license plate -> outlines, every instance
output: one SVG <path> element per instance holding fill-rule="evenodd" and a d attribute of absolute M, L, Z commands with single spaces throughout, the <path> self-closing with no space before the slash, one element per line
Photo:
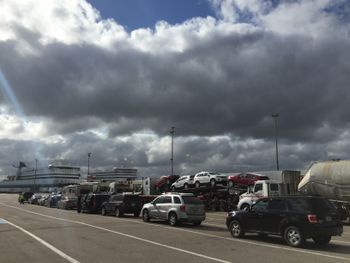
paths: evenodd
<path fill-rule="evenodd" d="M 327 221 L 325 222 L 329 222 L 333 219 L 329 216 L 327 216 L 325 220 Z"/>

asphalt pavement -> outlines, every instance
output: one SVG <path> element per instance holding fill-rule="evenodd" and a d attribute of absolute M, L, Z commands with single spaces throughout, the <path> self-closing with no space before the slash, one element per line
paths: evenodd
<path fill-rule="evenodd" d="M 208 212 L 205 222 L 200 226 L 184 225 L 176 227 L 170 227 L 164 222 L 158 222 L 144 223 L 141 218 L 135 218 L 131 215 L 120 218 L 89 214 L 79 214 L 75 211 L 56 209 L 27 204 L 21 205 L 17 202 L 17 195 L 5 194 L 0 194 L 0 262 L 8 263 L 15 262 L 36 262 L 121 262 L 125 263 L 132 262 L 181 262 L 185 263 L 198 262 L 257 262 L 261 263 L 282 262 L 306 262 L 310 263 L 335 262 L 350 262 L 350 226 L 344 226 L 344 234 L 340 237 L 334 237 L 328 247 L 320 248 L 310 241 L 306 243 L 306 247 L 301 249 L 292 248 L 286 245 L 280 237 L 271 237 L 261 238 L 256 235 L 248 235 L 242 239 L 233 239 L 225 226 L 226 212 Z"/>

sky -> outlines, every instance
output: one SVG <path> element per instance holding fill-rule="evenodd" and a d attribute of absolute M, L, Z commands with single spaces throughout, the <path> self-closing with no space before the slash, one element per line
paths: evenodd
<path fill-rule="evenodd" d="M 278 133 L 279 165 L 281 169 L 306 169 L 313 161 L 350 158 L 350 95 L 349 91 L 350 53 L 350 2 L 343 0 L 178 0 L 130 0 L 126 1 L 46 0 L 10 1 L 0 0 L 0 176 L 15 172 L 13 166 L 22 161 L 33 167 L 36 158 L 41 166 L 49 160 L 61 159 L 82 167 L 82 172 L 86 173 L 87 153 L 91 152 L 90 171 L 118 167 L 137 167 L 140 176 L 158 176 L 170 173 L 170 128 L 175 126 L 174 147 L 174 170 L 176 174 L 194 173 L 204 170 L 227 172 L 270 170 L 276 169 L 275 124 L 271 114 L 280 113 L 277 122 Z"/>

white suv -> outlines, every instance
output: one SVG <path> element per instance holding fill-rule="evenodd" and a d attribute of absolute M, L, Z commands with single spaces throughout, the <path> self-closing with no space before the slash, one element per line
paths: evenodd
<path fill-rule="evenodd" d="M 192 186 L 193 186 L 194 182 L 193 180 L 194 176 L 195 175 L 183 175 L 176 181 L 171 185 L 171 189 L 172 191 L 176 191 L 178 189 L 182 188 L 187 189 Z"/>
<path fill-rule="evenodd" d="M 222 174 L 216 173 L 206 172 L 202 171 L 204 172 L 200 172 L 195 175 L 193 180 L 196 188 L 198 188 L 202 185 L 205 185 L 210 184 L 211 187 L 215 187 L 218 184 L 227 185 L 227 176 Z"/>
<path fill-rule="evenodd" d="M 167 220 L 171 226 L 175 226 L 180 222 L 188 222 L 193 224 L 197 226 L 201 224 L 201 222 L 205 220 L 205 207 L 202 201 L 190 193 L 167 193 L 158 197 L 151 202 L 144 205 L 141 211 L 143 221 L 148 222 L 152 219 L 160 219 Z"/>

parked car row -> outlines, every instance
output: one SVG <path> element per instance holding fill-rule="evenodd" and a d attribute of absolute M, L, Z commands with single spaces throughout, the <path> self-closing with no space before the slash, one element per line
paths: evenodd
<path fill-rule="evenodd" d="M 36 194 L 32 194 L 30 198 L 28 199 L 28 203 L 42 206 L 51 207 L 58 207 L 60 200 L 61 202 L 62 195 L 60 194 L 55 193 L 49 194 L 42 194 L 34 193 Z"/>
<path fill-rule="evenodd" d="M 260 198 L 250 209 L 228 212 L 226 219 L 226 225 L 233 238 L 241 238 L 247 233 L 256 233 L 263 238 L 269 235 L 281 236 L 289 246 L 296 247 L 302 247 L 305 243 L 306 239 L 312 239 L 316 245 L 321 246 L 327 245 L 330 241 L 332 236 L 341 235 L 343 231 L 341 217 L 336 207 L 327 199 L 319 197 L 297 196 L 280 197 Z M 151 196 L 143 196 L 138 194 L 126 193 L 111 194 L 103 193 L 89 193 L 82 196 L 81 201 L 81 209 L 77 212 L 98 213 L 104 216 L 111 215 L 121 217 L 129 213 L 135 217 L 141 216 L 144 222 L 148 222 L 152 220 L 160 220 L 167 221 L 171 226 L 175 226 L 181 223 L 189 223 L 195 226 L 199 226 L 205 220 L 206 216 L 205 207 L 203 201 L 196 197 L 191 193 L 184 193 L 170 192 L 158 196 L 151 200 Z M 47 196 L 41 196 L 35 193 L 32 197 L 29 202 L 33 204 L 41 204 L 42 200 L 45 200 L 45 205 L 49 207 L 60 206 L 61 199 L 59 195 L 52 194 Z"/>

